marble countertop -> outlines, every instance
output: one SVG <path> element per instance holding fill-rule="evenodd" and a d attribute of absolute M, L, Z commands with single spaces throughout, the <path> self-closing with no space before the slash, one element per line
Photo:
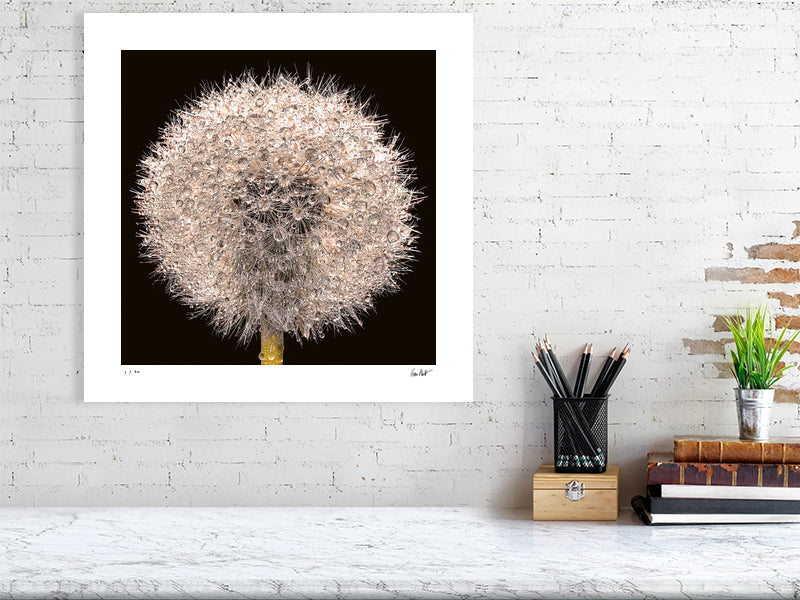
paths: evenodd
<path fill-rule="evenodd" d="M 800 594 L 800 524 L 644 527 L 630 511 L 622 511 L 617 522 L 532 522 L 529 510 L 510 511 L 434 508 L 131 508 L 29 509 L 0 508 L 0 598 L 356 598 L 797 598 Z"/>

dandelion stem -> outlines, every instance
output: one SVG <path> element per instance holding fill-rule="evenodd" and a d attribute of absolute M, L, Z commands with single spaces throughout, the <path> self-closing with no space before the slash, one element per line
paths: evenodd
<path fill-rule="evenodd" d="M 270 331 L 265 321 L 261 329 L 261 350 L 259 356 L 262 365 L 283 365 L 284 341 L 284 334 L 281 332 Z"/>

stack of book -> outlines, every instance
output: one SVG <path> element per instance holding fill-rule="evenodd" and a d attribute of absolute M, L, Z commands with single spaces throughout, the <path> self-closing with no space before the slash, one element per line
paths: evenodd
<path fill-rule="evenodd" d="M 800 522 L 800 438 L 774 438 L 766 442 L 741 441 L 737 438 L 715 438 L 691 436 L 675 437 L 673 453 L 648 453 L 647 492 L 645 496 L 635 496 L 630 503 L 644 524 L 744 523 L 777 523 Z"/>

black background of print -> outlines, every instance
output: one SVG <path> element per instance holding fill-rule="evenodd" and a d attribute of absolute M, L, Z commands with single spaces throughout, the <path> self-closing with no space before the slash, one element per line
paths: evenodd
<path fill-rule="evenodd" d="M 256 337 L 245 347 L 217 335 L 203 319 L 188 318 L 188 309 L 168 296 L 162 283 L 152 278 L 153 265 L 139 260 L 138 218 L 133 211 L 133 196 L 139 160 L 159 137 L 159 131 L 176 108 L 214 84 L 247 71 L 259 76 L 278 69 L 305 76 L 309 64 L 313 77 L 333 75 L 342 86 L 355 90 L 377 113 L 388 118 L 387 133 L 400 134 L 402 146 L 411 152 L 416 176 L 414 187 L 422 192 L 424 199 L 415 209 L 420 234 L 413 271 L 404 275 L 400 292 L 376 300 L 375 310 L 363 319 L 364 326 L 351 333 L 328 334 L 323 341 L 299 343 L 287 335 L 283 364 L 403 364 L 420 365 L 435 364 L 435 280 L 436 193 L 435 184 L 435 51 L 198 51 L 124 50 L 121 59 L 122 182 L 121 257 L 122 364 L 258 364 L 259 341 Z"/>

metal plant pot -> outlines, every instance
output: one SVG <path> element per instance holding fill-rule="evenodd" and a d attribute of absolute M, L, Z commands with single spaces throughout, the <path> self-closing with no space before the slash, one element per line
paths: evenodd
<path fill-rule="evenodd" d="M 769 428 L 771 423 L 774 394 L 774 389 L 747 389 L 735 388 L 739 429 L 739 436 L 741 440 L 752 441 L 764 441 L 769 439 Z"/>

